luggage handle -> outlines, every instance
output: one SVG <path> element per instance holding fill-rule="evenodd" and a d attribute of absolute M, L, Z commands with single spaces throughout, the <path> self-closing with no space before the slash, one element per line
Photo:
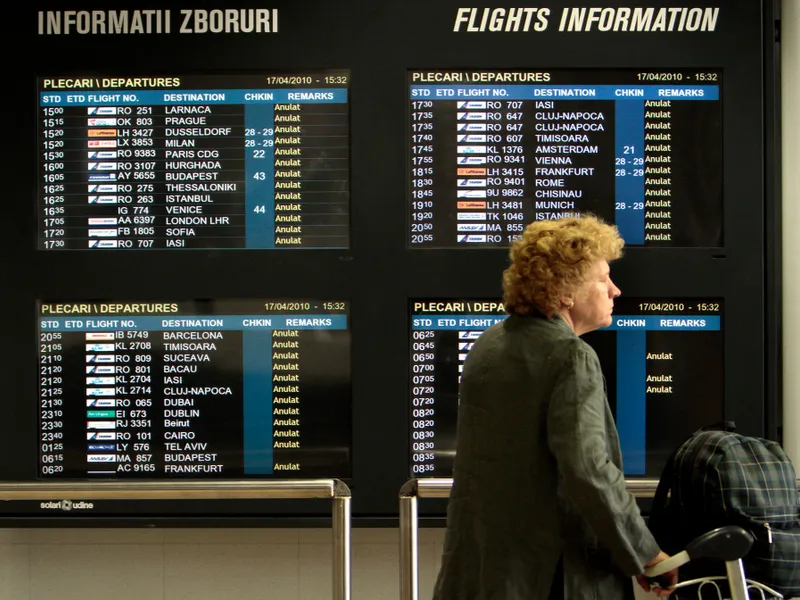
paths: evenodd
<path fill-rule="evenodd" d="M 699 536 L 687 545 L 686 549 L 644 570 L 645 577 L 656 577 L 681 566 L 694 559 L 705 558 L 719 559 L 728 562 L 737 560 L 745 556 L 752 546 L 754 539 L 752 535 L 741 527 L 731 525 L 715 529 Z"/>
<path fill-rule="evenodd" d="M 754 537 L 741 527 L 731 525 L 715 529 L 699 536 L 687 545 L 686 549 L 665 560 L 645 569 L 645 576 L 649 578 L 655 578 L 694 559 L 705 558 L 719 559 L 725 562 L 731 596 L 731 600 L 749 600 L 749 595 L 742 563 L 742 559 L 753 545 Z"/>

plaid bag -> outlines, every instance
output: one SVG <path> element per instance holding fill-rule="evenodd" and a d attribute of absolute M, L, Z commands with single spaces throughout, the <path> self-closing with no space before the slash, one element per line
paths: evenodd
<path fill-rule="evenodd" d="M 698 430 L 671 455 L 662 473 L 647 523 L 663 550 L 671 555 L 683 550 L 690 541 L 704 532 L 726 525 L 739 525 L 753 534 L 756 542 L 743 560 L 746 577 L 771 587 L 788 598 L 800 596 L 800 499 L 794 467 L 778 442 L 740 435 L 729 430 Z M 681 580 L 725 573 L 723 564 L 700 560 L 691 562 L 681 569 Z"/>

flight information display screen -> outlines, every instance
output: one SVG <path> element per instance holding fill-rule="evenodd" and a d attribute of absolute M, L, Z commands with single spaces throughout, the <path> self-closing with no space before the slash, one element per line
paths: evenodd
<path fill-rule="evenodd" d="M 696 429 L 722 420 L 724 409 L 724 355 L 722 318 L 723 306 L 719 299 L 647 299 L 621 298 L 616 301 L 612 326 L 581 336 L 597 352 L 604 373 L 609 403 L 617 423 L 626 475 L 658 478 L 667 458 L 678 445 Z M 507 318 L 501 302 L 481 300 L 421 299 L 411 301 L 410 362 L 410 443 L 412 476 L 451 476 L 456 447 L 456 431 L 460 375 L 469 350 L 486 328 Z"/>
<path fill-rule="evenodd" d="M 42 78 L 38 79 L 38 248 L 44 250 L 252 249 L 347 248 L 349 244 L 349 150 L 348 71 L 243 75 L 205 75 L 130 78 L 117 76 Z"/>
<path fill-rule="evenodd" d="M 651 71 L 627 69 L 566 69 L 547 71 L 410 71 L 408 77 L 409 110 L 408 151 L 408 243 L 411 248 L 503 247 L 518 237 L 527 223 L 590 212 L 616 224 L 628 245 L 696 247 L 722 246 L 722 142 L 721 71 L 682 69 Z"/>
<path fill-rule="evenodd" d="M 117 301 L 41 302 L 39 306 L 39 476 L 43 478 L 227 478 L 349 477 L 350 467 L 351 425 L 351 388 L 349 302 L 337 300 L 199 300 L 183 302 L 143 303 Z"/>

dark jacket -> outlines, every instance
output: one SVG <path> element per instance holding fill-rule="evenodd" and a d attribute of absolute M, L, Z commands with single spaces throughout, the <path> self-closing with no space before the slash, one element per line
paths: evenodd
<path fill-rule="evenodd" d="M 565 598 L 569 600 L 613 600 L 634 597 L 630 578 L 660 551 L 625 484 L 618 435 L 605 393 L 604 380 L 596 353 L 560 318 L 512 316 L 486 330 L 467 355 L 462 376 L 453 489 L 450 497 L 441 569 L 435 587 L 434 600 L 547 600 L 557 562 L 563 556 Z"/>

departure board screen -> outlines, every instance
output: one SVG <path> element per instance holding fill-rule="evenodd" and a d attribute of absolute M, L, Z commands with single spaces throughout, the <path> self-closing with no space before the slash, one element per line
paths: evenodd
<path fill-rule="evenodd" d="M 114 76 L 39 79 L 38 159 L 38 248 L 44 250 L 269 249 L 347 248 L 349 244 L 349 150 L 348 71 L 326 71 L 300 74 L 210 75 L 129 78 Z"/>
<path fill-rule="evenodd" d="M 409 76 L 408 202 L 409 248 L 503 247 L 518 237 L 527 223 L 590 212 L 616 224 L 627 245 L 698 247 L 722 246 L 722 111 L 720 95 L 721 70 L 664 70 L 653 72 L 629 69 L 562 70 L 544 71 L 410 71 Z"/>
<path fill-rule="evenodd" d="M 41 302 L 39 306 L 39 475 L 43 478 L 226 478 L 349 477 L 351 437 L 351 389 L 349 303 L 337 300 L 197 300 L 184 302 L 140 303 L 114 301 Z"/>
<path fill-rule="evenodd" d="M 722 302 L 717 299 L 643 299 L 621 298 L 616 301 L 612 326 L 581 336 L 597 352 L 604 373 L 609 403 L 617 423 L 626 477 L 642 476 L 658 478 L 669 454 L 697 428 L 719 422 L 723 417 L 724 404 Z M 486 328 L 506 318 L 501 302 L 480 300 L 427 299 L 411 301 L 410 372 L 411 476 L 451 476 L 456 447 L 456 431 L 460 375 L 469 350 Z"/>

